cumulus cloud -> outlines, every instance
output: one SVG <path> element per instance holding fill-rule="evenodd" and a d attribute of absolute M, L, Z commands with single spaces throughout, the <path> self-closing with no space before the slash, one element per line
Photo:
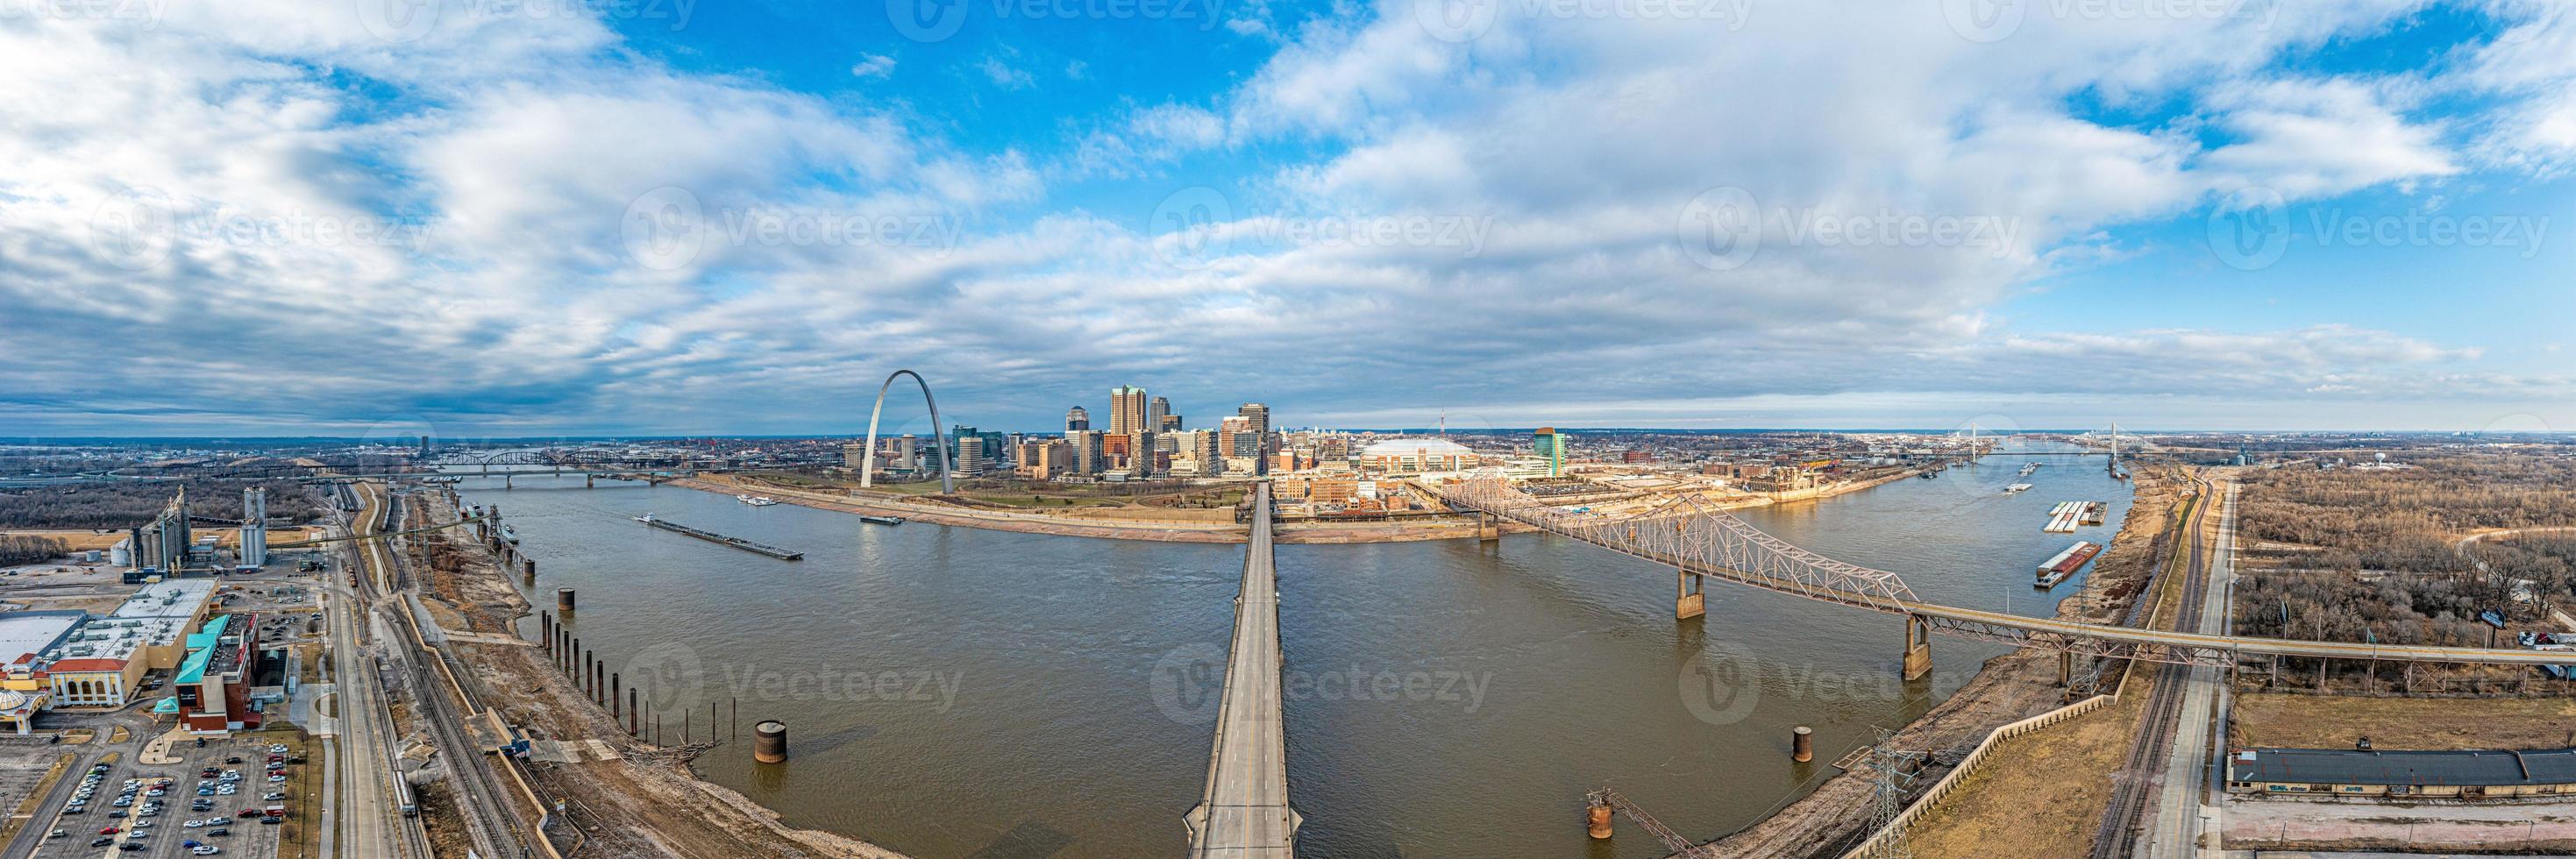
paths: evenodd
<path fill-rule="evenodd" d="M 2342 404 L 2507 396 L 2562 403 L 2576 385 L 2431 335 L 2327 323 L 2262 331 L 2113 324 L 2101 332 L 2031 331 L 2012 319 L 2011 300 L 2037 278 L 2132 257 L 2121 228 L 2199 218 L 2224 194 L 2258 184 L 2294 200 L 2442 185 L 2480 169 L 2539 170 L 2576 150 L 2566 16 L 2518 5 L 2497 13 L 2518 36 L 2464 42 L 2439 69 L 2326 72 L 2286 60 L 2405 24 L 2407 2 L 2281 8 L 2265 20 L 2097 20 L 2032 14 L 2013 34 L 1963 33 L 1934 12 L 1870 15 L 1795 3 L 1693 21 L 1560 17 L 1551 4 L 1494 4 L 1492 21 L 1423 20 L 1411 0 L 1388 0 L 1247 31 L 1279 38 L 1276 52 L 1219 95 L 1190 103 L 1105 103 L 1067 123 L 1061 147 L 967 147 L 894 102 L 825 98 L 748 77 L 680 71 L 624 50 L 611 27 L 581 15 L 499 17 L 441 4 L 425 25 L 249 1 L 151 23 L 49 19 L 0 27 L 0 71 L 24 90 L 0 105 L 0 350 L 0 425 L 82 432 L 446 423 L 448 435 L 574 430 L 817 431 L 843 428 L 875 373 L 916 365 L 975 423 L 1037 426 L 1106 383 L 1145 381 L 1192 411 L 1258 399 L 1314 420 L 1374 421 L 1452 402 L 1507 423 L 1798 419 L 1920 423 L 2016 396 L 2060 403 L 2231 398 L 2258 413 L 2292 396 Z M 1007 48 L 957 72 L 1009 90 L 1036 85 Z M 2432 109 L 2460 91 L 2492 98 L 2492 114 Z M 852 77 L 889 80 L 894 58 L 861 53 Z"/>

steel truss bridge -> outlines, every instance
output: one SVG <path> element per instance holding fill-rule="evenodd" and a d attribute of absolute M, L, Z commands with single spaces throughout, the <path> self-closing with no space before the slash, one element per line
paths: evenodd
<path fill-rule="evenodd" d="M 1697 616 L 1701 602 L 1698 583 L 1707 578 L 1908 618 L 1906 676 L 1918 676 L 1929 667 L 1928 632 L 2099 658 L 2225 667 L 2253 658 L 2280 657 L 2402 662 L 2529 665 L 2566 664 L 2576 660 L 2571 654 L 2540 651 L 2331 642 L 2199 634 L 2033 617 L 1943 605 L 1919 599 L 1897 574 L 1833 560 L 1781 540 L 1693 496 L 1683 496 L 1632 516 L 1574 513 L 1542 502 L 1514 488 L 1499 472 L 1487 472 L 1427 489 L 1453 507 L 1515 522 L 1677 569 L 1679 585 L 1677 616 Z"/>

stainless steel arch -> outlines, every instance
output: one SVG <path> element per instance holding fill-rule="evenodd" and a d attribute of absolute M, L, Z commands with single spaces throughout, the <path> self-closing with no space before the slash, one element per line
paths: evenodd
<path fill-rule="evenodd" d="M 922 377 L 910 369 L 900 369 L 889 375 L 880 388 L 871 417 L 862 465 L 862 488 L 871 487 L 879 423 L 886 394 L 897 377 L 910 376 L 922 390 L 932 423 L 933 434 L 939 454 L 943 493 L 953 493 L 952 462 L 945 431 L 933 397 Z"/>

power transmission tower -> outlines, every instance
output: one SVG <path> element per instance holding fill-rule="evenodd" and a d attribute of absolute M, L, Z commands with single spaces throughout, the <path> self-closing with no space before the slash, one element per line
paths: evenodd
<path fill-rule="evenodd" d="M 1886 833 L 1886 839 L 1873 854 L 1874 859 L 1914 859 L 1903 830 L 1893 828 L 1906 806 L 1906 794 L 1926 753 L 1901 751 L 1893 748 L 1894 732 L 1881 728 L 1879 742 L 1873 746 L 1865 765 L 1871 770 L 1873 811 L 1871 831 Z"/>

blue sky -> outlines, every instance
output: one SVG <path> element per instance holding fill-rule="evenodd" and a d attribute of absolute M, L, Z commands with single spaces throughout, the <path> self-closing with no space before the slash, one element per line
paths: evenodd
<path fill-rule="evenodd" d="M 1928 0 L 1875 4 L 1612 0 L 893 0 L 881 3 L 437 0 L 60 7 L 0 1 L 0 70 L 23 91 L 0 111 L 0 436 L 203 434 L 493 435 L 858 432 L 877 382 L 898 366 L 923 371 L 959 422 L 1034 430 L 1135 383 L 1205 417 L 1263 400 L 1289 425 L 1618 426 L 1949 426 L 2571 430 L 2576 379 L 2566 350 L 2576 309 L 2576 11 L 2551 3 Z"/>

